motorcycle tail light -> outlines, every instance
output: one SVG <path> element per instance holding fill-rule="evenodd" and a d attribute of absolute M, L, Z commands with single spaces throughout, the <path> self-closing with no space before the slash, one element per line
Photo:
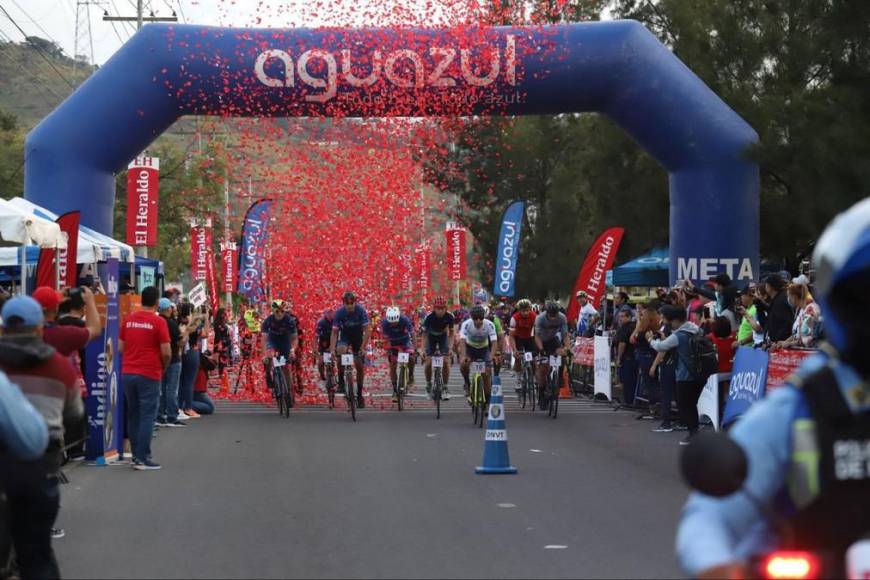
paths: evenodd
<path fill-rule="evenodd" d="M 773 580 L 798 579 L 813 579 L 818 577 L 819 569 L 819 562 L 817 557 L 809 552 L 787 551 L 781 551 L 770 554 L 764 562 L 763 567 L 765 578 Z"/>

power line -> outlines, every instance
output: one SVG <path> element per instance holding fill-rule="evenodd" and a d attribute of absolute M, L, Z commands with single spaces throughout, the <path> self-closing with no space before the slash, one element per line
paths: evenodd
<path fill-rule="evenodd" d="M 74 86 L 59 70 L 36 44 L 30 43 L 30 44 L 50 66 L 60 78 L 70 86 L 70 88 L 74 88 Z M 28 36 L 1 4 L 0 9 L 18 30 L 23 36 L 26 42 Z"/>
<path fill-rule="evenodd" d="M 30 21 L 33 24 L 50 40 L 60 47 L 61 45 L 34 19 L 20 6 L 16 0 L 11 0 L 12 4 L 16 6 L 20 12 L 24 14 Z"/>
<path fill-rule="evenodd" d="M 186 16 L 184 12 L 181 0 L 176 0 L 177 4 L 178 4 L 179 14 L 181 15 L 182 21 L 182 22 L 186 24 L 187 22 Z"/>

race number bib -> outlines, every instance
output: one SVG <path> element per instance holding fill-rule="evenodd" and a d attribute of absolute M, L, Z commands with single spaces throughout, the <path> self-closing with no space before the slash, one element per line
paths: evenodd
<path fill-rule="evenodd" d="M 343 366 L 350 366 L 354 364 L 353 358 L 353 354 L 345 354 L 341 355 L 341 361 Z"/>
<path fill-rule="evenodd" d="M 278 368 L 282 367 L 286 365 L 286 361 L 284 357 L 282 356 L 280 357 L 273 357 L 273 366 Z"/>
<path fill-rule="evenodd" d="M 438 356 L 432 358 L 432 366 L 435 368 L 442 368 L 443 366 L 443 357 Z"/>
<path fill-rule="evenodd" d="M 402 352 L 398 353 L 398 362 L 401 363 L 408 363 L 409 361 L 409 353 L 405 352 Z"/>
<path fill-rule="evenodd" d="M 477 361 L 471 363 L 471 372 L 475 373 L 479 373 L 481 374 L 485 372 L 486 366 L 485 362 Z"/>
<path fill-rule="evenodd" d="M 549 359 L 549 365 L 552 367 L 560 367 L 561 365 L 561 356 L 550 356 Z"/>
<path fill-rule="evenodd" d="M 328 364 L 332 362 L 332 360 L 331 353 L 325 352 L 322 356 L 324 364 Z"/>
<path fill-rule="evenodd" d="M 524 355 L 524 360 L 527 362 L 532 362 L 533 360 L 533 354 L 530 352 L 525 352 Z"/>

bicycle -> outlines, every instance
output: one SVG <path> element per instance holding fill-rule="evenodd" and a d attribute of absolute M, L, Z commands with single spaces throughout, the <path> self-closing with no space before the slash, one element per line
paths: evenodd
<path fill-rule="evenodd" d="M 440 348 L 436 347 L 435 352 L 432 357 L 433 387 L 432 392 L 432 396 L 436 409 L 436 419 L 440 419 L 442 394 L 444 381 L 443 380 L 443 374 L 444 358 L 440 352 Z"/>
<path fill-rule="evenodd" d="M 549 362 L 550 370 L 547 381 L 547 387 L 549 391 L 548 416 L 556 419 L 558 411 L 560 383 L 561 376 L 562 356 L 555 355 L 549 357 Z"/>
<path fill-rule="evenodd" d="M 343 367 L 345 391 L 345 395 L 350 413 L 353 421 L 356 422 L 356 399 L 354 393 L 355 358 L 353 354 L 341 354 L 341 362 Z"/>
<path fill-rule="evenodd" d="M 473 423 L 482 428 L 484 420 L 486 401 L 484 386 L 484 378 L 486 370 L 486 363 L 483 361 L 472 361 L 470 365 L 470 375 L 469 379 L 470 385 L 469 392 L 469 396 L 471 400 Z"/>
<path fill-rule="evenodd" d="M 536 388 L 533 369 L 531 364 L 535 356 L 530 352 L 521 351 L 522 359 L 522 365 L 520 379 L 520 398 L 521 406 L 524 410 L 528 401 L 531 405 L 533 412 L 536 404 Z"/>
<path fill-rule="evenodd" d="M 410 352 L 397 352 L 397 383 L 396 387 L 397 405 L 400 412 L 403 410 L 405 393 L 409 380 L 409 370 Z"/>
<path fill-rule="evenodd" d="M 335 368 L 331 353 L 327 352 L 322 352 L 322 360 L 325 377 L 326 377 L 325 386 L 328 398 L 328 407 L 332 410 L 335 406 L 335 393 L 336 387 L 335 372 Z"/>
<path fill-rule="evenodd" d="M 292 385 L 289 385 L 283 369 L 287 364 L 287 362 L 284 356 L 277 357 L 272 357 L 272 385 L 278 404 L 279 415 L 289 418 L 290 409 L 294 406 Z M 292 375 L 290 375 L 290 381 L 292 384 Z"/>

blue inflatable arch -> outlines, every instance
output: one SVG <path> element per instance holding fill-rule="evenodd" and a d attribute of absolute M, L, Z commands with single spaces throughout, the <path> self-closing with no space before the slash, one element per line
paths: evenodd
<path fill-rule="evenodd" d="M 182 115 L 281 116 L 423 116 L 431 114 L 547 114 L 594 111 L 611 117 L 668 170 L 670 185 L 670 278 L 700 280 L 725 270 L 738 282 L 757 278 L 759 271 L 759 178 L 757 165 L 745 158 L 746 148 L 757 141 L 757 134 L 643 26 L 632 20 L 535 28 L 505 27 L 460 32 L 445 30 L 334 29 L 318 30 L 227 29 L 196 26 L 149 25 L 142 28 L 111 59 L 28 135 L 26 146 L 25 197 L 58 213 L 80 208 L 83 223 L 104 233 L 111 233 L 116 174 Z"/>

